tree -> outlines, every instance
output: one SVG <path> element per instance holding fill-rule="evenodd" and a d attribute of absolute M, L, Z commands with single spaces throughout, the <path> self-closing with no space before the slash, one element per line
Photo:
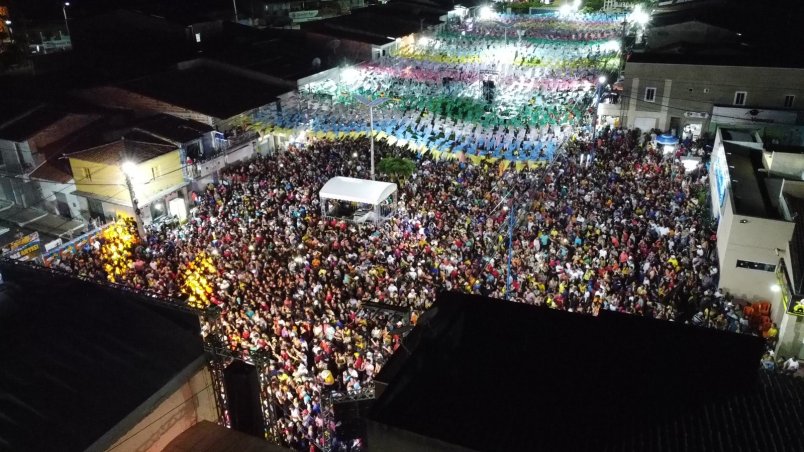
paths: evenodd
<path fill-rule="evenodd" d="M 416 170 L 416 163 L 412 160 L 404 158 L 394 157 L 390 157 L 381 159 L 377 166 L 377 170 L 381 173 L 386 174 L 394 178 L 398 181 L 403 181 L 410 177 Z"/>

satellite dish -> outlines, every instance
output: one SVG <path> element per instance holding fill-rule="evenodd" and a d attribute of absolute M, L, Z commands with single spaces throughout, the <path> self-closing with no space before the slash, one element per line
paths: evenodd
<path fill-rule="evenodd" d="M 317 57 L 315 57 L 312 61 L 312 67 L 315 68 L 319 68 L 321 65 L 321 59 Z"/>
<path fill-rule="evenodd" d="M 330 41 L 325 46 L 333 51 L 333 54 L 340 45 L 341 44 L 340 40 L 335 39 Z"/>

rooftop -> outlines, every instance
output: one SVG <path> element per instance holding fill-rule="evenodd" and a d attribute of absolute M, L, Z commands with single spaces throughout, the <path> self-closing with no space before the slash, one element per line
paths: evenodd
<path fill-rule="evenodd" d="M 228 22 L 223 24 L 223 34 L 216 39 L 205 41 L 205 57 L 248 69 L 294 83 L 298 80 L 329 68 L 327 54 L 328 50 L 319 48 L 308 44 L 306 35 L 299 30 L 286 30 L 269 28 L 261 30 L 243 25 Z M 318 65 L 311 64 L 318 57 Z"/>
<path fill-rule="evenodd" d="M 134 163 L 140 163 L 177 150 L 176 145 L 140 131 L 133 131 L 126 134 L 121 139 L 79 151 L 68 154 L 67 156 L 82 160 L 109 165 L 116 165 L 128 160 Z"/>
<path fill-rule="evenodd" d="M 804 439 L 797 429 L 778 428 L 783 425 L 803 425 L 804 381 L 776 375 L 758 374 L 758 362 L 764 348 L 760 338 L 610 312 L 594 317 L 474 296 L 441 293 L 433 309 L 420 317 L 418 324 L 377 377 L 378 384 L 389 383 L 370 411 L 368 445 L 383 446 L 382 437 L 396 432 L 394 439 L 416 435 L 419 445 L 433 446 L 429 450 L 641 451 L 704 450 L 711 451 L 804 450 Z M 458 446 L 452 449 L 430 439 Z"/>
<path fill-rule="evenodd" d="M 4 396 L 0 409 L 0 449 L 24 451 L 69 450 L 86 450 L 181 371 L 203 354 L 197 317 L 147 304 L 130 294 L 15 264 L 2 263 L 4 284 L 0 290 L 0 342 L 14 346 L 0 348 L 0 360 L 3 364 L 0 381 Z"/>
<path fill-rule="evenodd" d="M 175 116 L 166 114 L 160 114 L 145 119 L 139 122 L 135 125 L 135 129 L 143 131 L 161 138 L 175 144 L 180 144 L 189 142 L 200 138 L 205 134 L 215 130 L 210 125 L 191 120 L 179 118 Z"/>
<path fill-rule="evenodd" d="M 301 29 L 377 45 L 381 45 L 393 42 L 396 38 L 400 38 L 420 31 L 423 26 L 436 25 L 440 24 L 439 15 L 433 10 L 401 2 L 393 4 L 379 5 L 353 11 L 352 14 L 316 21 L 303 23 Z"/>
<path fill-rule="evenodd" d="M 40 105 L 29 110 L 16 118 L 11 118 L 4 124 L 0 125 L 0 139 L 4 139 L 16 142 L 21 142 L 26 140 L 45 128 L 68 116 L 69 112 L 63 109 L 47 105 Z"/>
<path fill-rule="evenodd" d="M 795 18 L 804 14 L 801 2 L 781 0 L 758 14 L 755 3 L 748 1 L 729 1 L 697 2 L 678 7 L 656 8 L 651 17 L 650 27 L 662 27 L 690 22 L 700 22 L 733 31 L 735 35 L 721 42 L 712 42 L 711 36 L 705 43 L 693 44 L 685 41 L 685 30 L 678 30 L 677 44 L 660 49 L 635 50 L 628 62 L 679 64 L 698 64 L 702 65 L 804 68 L 804 59 L 801 55 L 804 48 L 795 28 Z M 663 36 L 662 41 L 668 40 Z"/>
<path fill-rule="evenodd" d="M 279 95 L 290 91 L 287 87 L 267 83 L 223 69 L 203 64 L 190 64 L 190 67 L 156 74 L 121 84 L 121 88 L 219 119 L 226 119 L 273 102 Z"/>
<path fill-rule="evenodd" d="M 764 169 L 762 161 L 762 150 L 728 141 L 723 141 L 727 164 L 730 169 L 732 200 L 736 214 L 764 218 L 782 220 L 781 213 L 771 204 L 765 181 L 767 173 L 759 170 Z"/>

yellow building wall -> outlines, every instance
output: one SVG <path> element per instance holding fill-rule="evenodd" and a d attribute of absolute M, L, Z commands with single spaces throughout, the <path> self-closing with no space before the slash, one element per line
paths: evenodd
<path fill-rule="evenodd" d="M 109 165 L 86 161 L 79 158 L 70 157 L 70 163 L 73 173 L 77 190 L 94 194 L 112 200 L 118 200 L 130 204 L 129 194 L 125 182 L 125 176 L 120 168 L 115 165 Z M 139 164 L 131 177 L 136 195 L 141 203 L 149 201 L 156 194 L 168 188 L 182 183 L 184 178 L 178 149 L 176 150 Z"/>
<path fill-rule="evenodd" d="M 77 190 L 98 195 L 99 197 L 116 199 L 128 203 L 129 201 L 129 196 L 123 172 L 119 168 L 115 166 L 81 160 L 77 158 L 71 157 L 69 159 Z"/>

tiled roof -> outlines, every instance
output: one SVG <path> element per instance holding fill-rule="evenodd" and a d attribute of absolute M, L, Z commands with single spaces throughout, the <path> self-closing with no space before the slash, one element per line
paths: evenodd
<path fill-rule="evenodd" d="M 26 140 L 44 128 L 49 126 L 68 115 L 68 112 L 61 109 L 48 106 L 43 106 L 33 109 L 23 116 L 15 120 L 11 120 L 0 129 L 0 139 L 4 139 L 16 142 L 21 142 Z"/>
<path fill-rule="evenodd" d="M 40 180 L 56 182 L 64 184 L 69 182 L 74 178 L 65 164 L 66 159 L 54 158 L 46 161 L 29 174 L 31 178 Z"/>
<path fill-rule="evenodd" d="M 144 162 L 178 149 L 175 145 L 139 131 L 134 131 L 129 133 L 122 139 L 84 150 L 69 154 L 69 157 L 74 157 L 82 160 L 110 165 L 120 164 L 125 161 L 136 163 Z"/>
<path fill-rule="evenodd" d="M 276 100 L 277 96 L 292 90 L 291 88 L 270 84 L 207 65 L 198 64 L 191 67 L 157 74 L 122 84 L 121 88 L 215 118 L 226 119 L 268 104 Z"/>

